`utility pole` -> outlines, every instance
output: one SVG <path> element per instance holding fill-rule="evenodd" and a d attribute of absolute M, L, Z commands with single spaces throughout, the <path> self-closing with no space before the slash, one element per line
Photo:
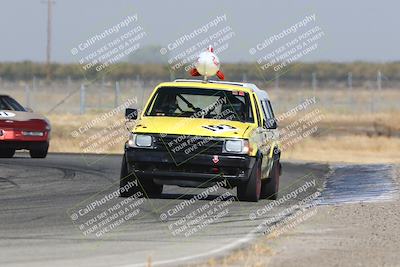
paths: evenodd
<path fill-rule="evenodd" d="M 44 3 L 47 3 L 47 38 L 46 57 L 46 77 L 47 81 L 50 81 L 51 79 L 52 74 L 51 71 L 51 54 L 52 26 L 52 4 L 55 3 L 53 0 L 45 0 Z"/>

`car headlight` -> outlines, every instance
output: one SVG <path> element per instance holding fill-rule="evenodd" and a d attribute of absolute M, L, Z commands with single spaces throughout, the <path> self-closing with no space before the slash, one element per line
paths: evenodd
<path fill-rule="evenodd" d="M 234 153 L 247 154 L 249 151 L 249 142 L 246 140 L 238 139 L 234 139 L 236 140 L 226 140 L 224 144 L 223 152 L 228 153 Z"/>
<path fill-rule="evenodd" d="M 144 148 L 152 148 L 153 143 L 152 136 L 148 135 L 136 134 L 131 134 L 128 141 L 128 145 L 131 147 Z"/>

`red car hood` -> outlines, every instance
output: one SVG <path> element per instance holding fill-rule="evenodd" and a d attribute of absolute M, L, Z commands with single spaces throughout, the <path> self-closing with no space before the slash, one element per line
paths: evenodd
<path fill-rule="evenodd" d="M 43 131 L 46 127 L 48 123 L 47 119 L 43 116 L 39 114 L 30 112 L 12 111 L 4 110 L 0 110 L 0 129 L 17 129 L 34 130 Z"/>

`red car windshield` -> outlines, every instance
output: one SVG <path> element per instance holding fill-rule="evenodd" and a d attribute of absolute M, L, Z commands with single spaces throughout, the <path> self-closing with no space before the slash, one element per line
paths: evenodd
<path fill-rule="evenodd" d="M 22 111 L 26 111 L 23 106 L 20 105 L 17 101 L 12 98 L 8 96 L 0 96 L 0 110 L 5 110 Z"/>

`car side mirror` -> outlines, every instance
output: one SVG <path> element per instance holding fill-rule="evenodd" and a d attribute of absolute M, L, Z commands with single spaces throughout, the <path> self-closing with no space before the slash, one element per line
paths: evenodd
<path fill-rule="evenodd" d="M 276 120 L 274 119 L 266 119 L 268 120 L 264 121 L 264 125 L 266 129 L 277 129 L 278 126 Z"/>
<path fill-rule="evenodd" d="M 129 120 L 136 120 L 138 116 L 138 110 L 136 109 L 130 108 L 126 108 L 125 113 L 125 118 Z"/>
<path fill-rule="evenodd" d="M 25 110 L 28 112 L 32 113 L 33 111 L 33 109 L 29 107 L 25 107 Z"/>

